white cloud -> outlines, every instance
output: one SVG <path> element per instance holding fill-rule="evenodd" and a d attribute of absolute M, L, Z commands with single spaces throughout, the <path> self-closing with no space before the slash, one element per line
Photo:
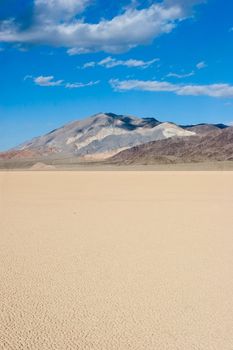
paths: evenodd
<path fill-rule="evenodd" d="M 207 63 L 206 65 L 205 61 L 203 61 L 199 62 L 196 66 L 197 70 L 198 68 L 199 70 L 207 67 Z"/>
<path fill-rule="evenodd" d="M 92 68 L 96 66 L 96 62 L 92 61 L 90 62 L 88 62 L 83 65 L 84 66 L 79 68 L 84 68 L 84 69 L 88 68 Z"/>
<path fill-rule="evenodd" d="M 166 75 L 168 77 L 172 77 L 180 79 L 190 77 L 194 75 L 195 75 L 195 70 L 194 70 L 189 73 L 177 73 L 171 72 Z M 206 65 L 205 61 L 200 61 L 202 62 L 197 63 L 195 68 L 199 70 L 200 70 L 207 67 L 207 63 Z"/>
<path fill-rule="evenodd" d="M 26 75 L 23 80 L 25 81 L 29 79 L 34 79 L 32 75 Z"/>
<path fill-rule="evenodd" d="M 96 85 L 100 83 L 100 81 L 91 81 L 87 83 L 79 82 L 72 83 L 68 82 L 64 82 L 64 80 L 55 80 L 54 76 L 42 76 L 34 77 L 30 75 L 26 75 L 24 78 L 24 81 L 30 79 L 35 83 L 33 84 L 43 87 L 52 87 L 57 86 L 64 87 L 68 89 L 73 89 L 91 86 Z"/>
<path fill-rule="evenodd" d="M 53 86 L 61 86 L 63 82 L 63 80 L 59 80 L 55 81 L 54 78 L 54 76 L 38 76 L 40 77 L 33 78 L 34 83 L 37 85 L 46 87 Z"/>
<path fill-rule="evenodd" d="M 79 83 L 81 82 L 73 83 L 67 83 L 65 86 L 66 88 L 71 89 L 83 88 L 84 87 L 92 86 L 96 85 L 100 83 L 100 81 L 91 81 L 87 83 Z"/>
<path fill-rule="evenodd" d="M 175 84 L 167 82 L 152 81 L 130 80 L 121 81 L 117 79 L 110 80 L 110 84 L 114 89 L 118 91 L 137 90 L 147 91 L 162 92 L 170 92 L 174 93 L 178 95 L 201 96 L 206 96 L 218 98 L 233 98 L 233 86 L 228 84 L 221 84 L 199 85 L 194 85 Z"/>
<path fill-rule="evenodd" d="M 190 10 L 190 8 L 196 5 L 201 4 L 207 2 L 207 0 L 165 0 L 165 4 L 168 6 L 177 5 L 179 5 L 186 9 L 186 11 Z"/>
<path fill-rule="evenodd" d="M 63 20 L 68 20 L 73 17 L 79 13 L 83 12 L 90 2 L 90 0 L 35 0 L 35 14 L 37 18 L 37 21 L 42 22 L 55 22 Z"/>
<path fill-rule="evenodd" d="M 83 68 L 89 68 L 97 66 L 101 66 L 110 69 L 108 68 L 113 68 L 119 66 L 131 67 L 136 68 L 142 68 L 144 69 L 149 67 L 154 64 L 154 63 L 159 61 L 158 57 L 149 61 L 138 60 L 134 59 L 122 60 L 118 60 L 114 58 L 110 57 L 108 57 L 98 62 L 88 62 L 85 64 L 84 64 Z"/>
<path fill-rule="evenodd" d="M 139 45 L 150 43 L 157 37 L 163 34 L 170 33 L 177 25 L 181 21 L 187 17 L 187 2 L 173 1 L 164 1 L 160 3 L 153 4 L 146 8 L 140 9 L 133 7 L 129 7 L 121 14 L 116 16 L 109 20 L 103 19 L 96 23 L 87 23 L 81 18 L 77 19 L 77 14 L 80 14 L 89 4 L 91 0 L 34 0 L 34 15 L 31 25 L 24 29 L 14 20 L 9 20 L 0 22 L 0 42 L 45 45 L 50 45 L 56 47 L 64 47 L 68 48 L 68 54 L 72 55 L 89 52 L 104 51 L 111 53 L 117 53 L 126 51 Z"/>
<path fill-rule="evenodd" d="M 91 49 L 88 49 L 82 48 L 73 47 L 67 50 L 67 54 L 70 56 L 79 55 L 89 53 L 91 52 Z"/>
<path fill-rule="evenodd" d="M 167 77 L 172 77 L 180 79 L 193 76 L 194 74 L 195 76 L 195 72 L 193 70 L 192 72 L 184 74 L 172 73 L 171 71 L 168 75 L 167 73 Z"/>
<path fill-rule="evenodd" d="M 131 80 L 127 80 L 121 81 L 117 79 L 113 79 L 111 80 L 110 81 L 110 85 L 116 90 L 124 91 L 125 90 L 133 90 L 154 91 L 176 91 L 176 88 L 174 84 L 168 82 L 150 81 Z"/>

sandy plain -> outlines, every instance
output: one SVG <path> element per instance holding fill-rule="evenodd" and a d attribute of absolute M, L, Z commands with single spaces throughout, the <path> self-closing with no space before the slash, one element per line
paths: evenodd
<path fill-rule="evenodd" d="M 233 172 L 145 172 L 141 171 L 43 172 L 0 172 L 0 349 L 19 350 L 68 350 L 74 349 L 89 350 L 233 350 Z"/>

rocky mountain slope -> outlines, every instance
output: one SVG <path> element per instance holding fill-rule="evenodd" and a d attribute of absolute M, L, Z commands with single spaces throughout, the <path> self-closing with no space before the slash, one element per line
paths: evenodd
<path fill-rule="evenodd" d="M 233 127 L 221 128 L 216 127 L 216 129 L 203 127 L 198 127 L 199 133 L 194 136 L 181 138 L 176 137 L 143 144 L 121 152 L 111 158 L 110 162 L 118 164 L 143 164 L 166 163 L 189 162 L 212 161 L 233 161 Z"/>
<path fill-rule="evenodd" d="M 118 153 L 123 150 L 152 141 L 167 139 L 173 137 L 189 137 L 195 135 L 195 131 L 187 130 L 179 126 L 172 123 L 162 123 L 153 118 L 139 118 L 131 116 L 122 115 L 118 115 L 110 113 L 101 113 L 82 120 L 80 120 L 70 123 L 43 136 L 35 138 L 8 152 L 1 154 L 0 158 L 9 159 L 46 157 L 56 155 L 61 157 L 74 156 L 83 160 L 92 160 L 105 159 Z"/>

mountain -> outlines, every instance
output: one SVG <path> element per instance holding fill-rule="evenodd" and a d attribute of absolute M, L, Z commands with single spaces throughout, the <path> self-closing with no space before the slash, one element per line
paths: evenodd
<path fill-rule="evenodd" d="M 220 128 L 214 129 L 210 132 L 205 133 L 203 131 L 194 136 L 181 138 L 175 137 L 154 142 L 151 142 L 141 145 L 132 148 L 121 152 L 114 156 L 109 160 L 111 163 L 122 164 L 144 164 L 167 163 L 187 162 L 214 161 L 233 161 L 233 127 L 229 127 L 225 128 Z"/>
<path fill-rule="evenodd" d="M 181 127 L 186 130 L 188 130 L 194 132 L 199 135 L 206 135 L 215 131 L 217 133 L 215 134 L 222 132 L 220 131 L 228 127 L 227 125 L 223 124 L 210 124 L 200 123 L 202 124 L 190 125 L 182 125 Z"/>
<path fill-rule="evenodd" d="M 148 164 L 158 162 L 168 163 L 179 162 L 193 162 L 211 160 L 233 160 L 233 128 L 222 124 L 209 124 L 187 125 L 182 126 L 167 122 L 162 123 L 153 118 L 140 118 L 132 116 L 122 115 L 118 115 L 111 113 L 100 113 L 85 119 L 72 122 L 52 131 L 45 135 L 33 139 L 7 152 L 0 154 L 0 159 L 8 161 L 9 159 L 16 160 L 35 160 L 42 161 L 47 160 L 47 163 L 52 160 L 57 159 L 63 163 L 66 159 L 74 159 L 78 162 L 89 160 L 105 160 L 111 163 L 128 164 L 139 163 Z"/>
<path fill-rule="evenodd" d="M 52 157 L 50 156 L 68 157 L 70 156 L 79 158 L 81 160 L 105 159 L 118 153 L 123 150 L 152 141 L 167 139 L 173 137 L 189 137 L 195 135 L 194 131 L 186 130 L 179 126 L 172 123 L 162 123 L 153 118 L 138 118 L 133 116 L 119 115 L 111 113 L 100 113 L 85 119 L 72 122 L 45 135 L 35 138 L 28 142 L 22 144 L 16 148 L 1 154 L 0 158 L 8 159 L 31 158 Z"/>

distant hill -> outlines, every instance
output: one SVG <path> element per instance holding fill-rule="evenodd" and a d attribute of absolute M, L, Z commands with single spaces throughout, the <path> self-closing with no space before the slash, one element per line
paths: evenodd
<path fill-rule="evenodd" d="M 199 132 L 194 136 L 181 138 L 177 137 L 146 143 L 121 152 L 111 158 L 110 162 L 118 164 L 144 164 L 167 163 L 189 162 L 212 161 L 233 161 L 233 127 L 221 128 L 208 126 L 202 125 L 204 126 L 191 127 L 191 130 L 195 130 Z"/>

